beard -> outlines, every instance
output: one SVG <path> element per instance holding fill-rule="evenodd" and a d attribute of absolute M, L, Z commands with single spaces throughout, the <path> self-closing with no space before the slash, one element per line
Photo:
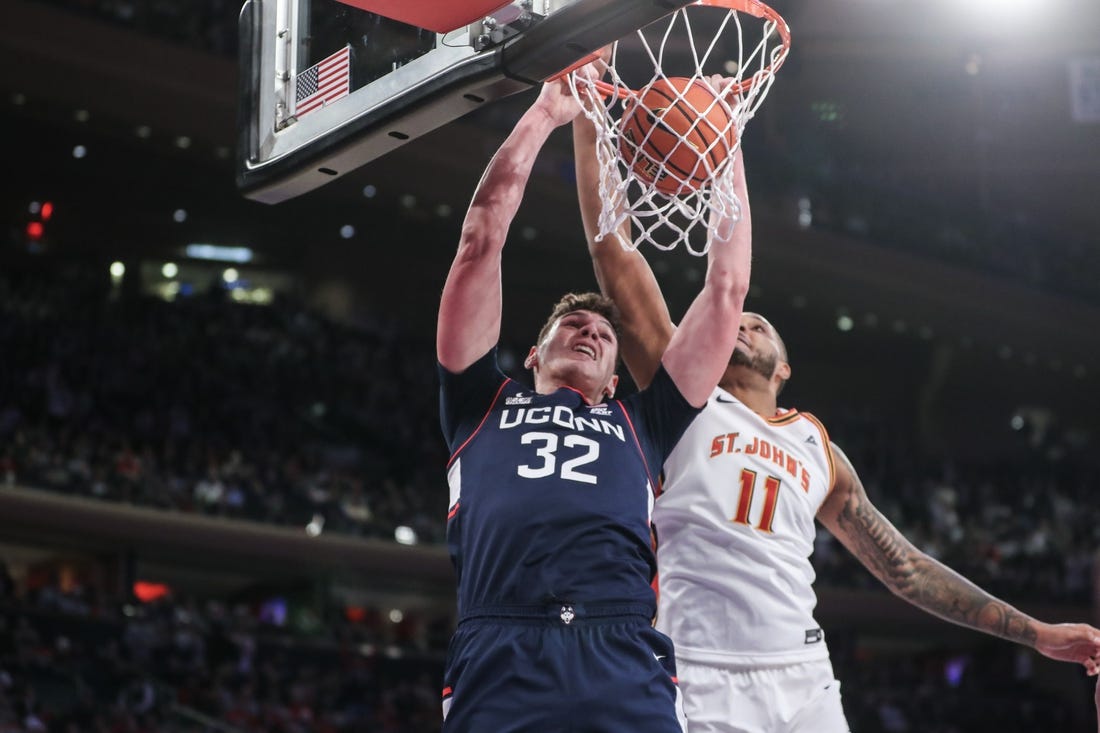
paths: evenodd
<path fill-rule="evenodd" d="M 730 360 L 730 365 L 743 366 L 747 367 L 767 379 L 771 379 L 774 374 L 778 361 L 778 356 L 774 354 L 770 355 L 756 354 L 749 356 L 735 349 Z"/>

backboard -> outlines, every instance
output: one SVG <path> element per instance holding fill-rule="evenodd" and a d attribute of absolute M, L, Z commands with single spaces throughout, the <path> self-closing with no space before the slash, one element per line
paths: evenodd
<path fill-rule="evenodd" d="M 240 15 L 240 102 L 237 185 L 249 199 L 276 204 L 317 188 L 489 102 L 541 83 L 595 50 L 692 2 L 686 0 L 451 0 L 246 0 Z"/>

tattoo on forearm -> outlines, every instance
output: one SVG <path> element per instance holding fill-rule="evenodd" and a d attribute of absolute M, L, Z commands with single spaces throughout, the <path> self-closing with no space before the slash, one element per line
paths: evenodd
<path fill-rule="evenodd" d="M 861 489 L 853 492 L 837 516 L 837 521 L 852 544 L 851 549 L 888 588 L 915 605 L 946 620 L 1023 644 L 1033 645 L 1037 635 L 1031 620 L 1007 604 L 993 597 L 950 569 L 916 550 L 867 499 Z"/>

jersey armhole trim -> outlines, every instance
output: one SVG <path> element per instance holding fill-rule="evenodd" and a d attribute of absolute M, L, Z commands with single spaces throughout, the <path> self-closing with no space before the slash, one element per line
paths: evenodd
<path fill-rule="evenodd" d="M 823 448 L 827 461 L 829 472 L 828 490 L 823 501 L 830 495 L 835 487 L 837 475 L 834 454 L 831 440 L 825 427 L 816 417 L 809 413 L 802 413 L 802 415 L 812 422 L 819 430 L 823 439 Z"/>
<path fill-rule="evenodd" d="M 656 498 L 657 485 L 654 481 L 647 459 L 639 439 L 631 417 L 621 400 L 616 399 L 615 402 L 622 411 L 642 461 L 649 485 L 649 491 Z"/>
<path fill-rule="evenodd" d="M 504 388 L 513 380 L 506 378 L 500 385 L 489 404 L 488 408 L 482 418 L 477 427 L 471 434 L 452 454 L 447 463 L 448 469 L 454 461 L 465 448 L 478 434 L 490 415 Z"/>

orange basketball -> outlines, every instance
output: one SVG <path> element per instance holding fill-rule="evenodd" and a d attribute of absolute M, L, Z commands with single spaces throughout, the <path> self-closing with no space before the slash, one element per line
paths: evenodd
<path fill-rule="evenodd" d="M 637 176 L 667 195 L 676 195 L 704 187 L 724 163 L 735 142 L 728 106 L 716 99 L 711 90 L 700 80 L 680 77 L 661 78 L 642 89 L 636 98 L 627 103 L 621 123 L 619 144 L 623 159 L 629 163 Z"/>

